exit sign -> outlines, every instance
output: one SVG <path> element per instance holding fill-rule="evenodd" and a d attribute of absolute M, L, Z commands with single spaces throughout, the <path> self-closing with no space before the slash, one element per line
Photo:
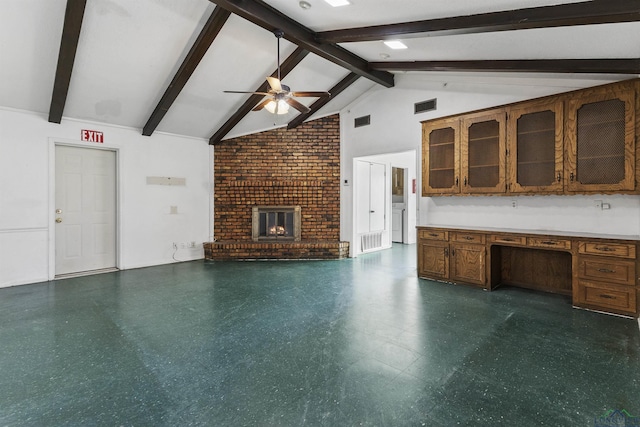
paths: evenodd
<path fill-rule="evenodd" d="M 82 129 L 81 132 L 81 139 L 82 141 L 99 143 L 103 143 L 104 141 L 104 136 L 103 132 L 98 132 L 100 131 Z"/>

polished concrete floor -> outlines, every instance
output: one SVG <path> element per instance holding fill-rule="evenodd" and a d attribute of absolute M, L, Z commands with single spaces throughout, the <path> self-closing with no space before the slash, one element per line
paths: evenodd
<path fill-rule="evenodd" d="M 233 262 L 191 262 L 0 289 L 0 426 L 457 426 L 594 426 L 594 419 L 615 408 L 640 416 L 640 334 L 637 321 L 573 309 L 566 297 L 507 288 L 493 292 L 416 279 L 415 246 L 395 245 L 393 249 L 341 261 Z"/>

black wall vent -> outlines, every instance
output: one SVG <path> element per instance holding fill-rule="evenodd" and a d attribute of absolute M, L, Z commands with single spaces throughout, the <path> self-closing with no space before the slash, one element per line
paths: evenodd
<path fill-rule="evenodd" d="M 434 110 L 436 110 L 437 106 L 437 99 L 433 99 L 429 100 L 417 103 L 414 104 L 414 114 L 416 114 Z"/>
<path fill-rule="evenodd" d="M 370 125 L 370 115 L 365 116 L 359 117 L 354 119 L 354 127 L 360 127 Z"/>

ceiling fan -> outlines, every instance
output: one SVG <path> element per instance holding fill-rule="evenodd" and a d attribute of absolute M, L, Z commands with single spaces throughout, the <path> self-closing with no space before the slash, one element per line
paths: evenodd
<path fill-rule="evenodd" d="M 302 113 L 307 113 L 311 110 L 306 106 L 293 98 L 296 97 L 326 97 L 330 96 L 330 92 L 318 91 L 291 92 L 290 87 L 281 83 L 280 68 L 280 39 L 285 35 L 282 30 L 277 29 L 273 32 L 277 39 L 277 78 L 269 76 L 265 78 L 271 88 L 266 92 L 223 91 L 226 93 L 247 93 L 266 96 L 267 98 L 262 101 L 253 108 L 253 111 L 259 111 L 265 108 L 271 113 L 276 114 L 287 114 L 289 110 L 289 105 Z"/>

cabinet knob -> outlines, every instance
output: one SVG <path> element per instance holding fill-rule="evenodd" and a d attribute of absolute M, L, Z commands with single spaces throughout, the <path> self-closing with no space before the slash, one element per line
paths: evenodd
<path fill-rule="evenodd" d="M 572 171 L 570 174 L 570 182 L 573 182 L 574 180 L 574 174 Z"/>
<path fill-rule="evenodd" d="M 463 183 L 464 181 L 464 186 L 467 186 L 467 178 L 465 175 L 464 179 Z"/>
<path fill-rule="evenodd" d="M 561 174 L 559 171 L 557 174 L 557 182 L 561 182 Z"/>

